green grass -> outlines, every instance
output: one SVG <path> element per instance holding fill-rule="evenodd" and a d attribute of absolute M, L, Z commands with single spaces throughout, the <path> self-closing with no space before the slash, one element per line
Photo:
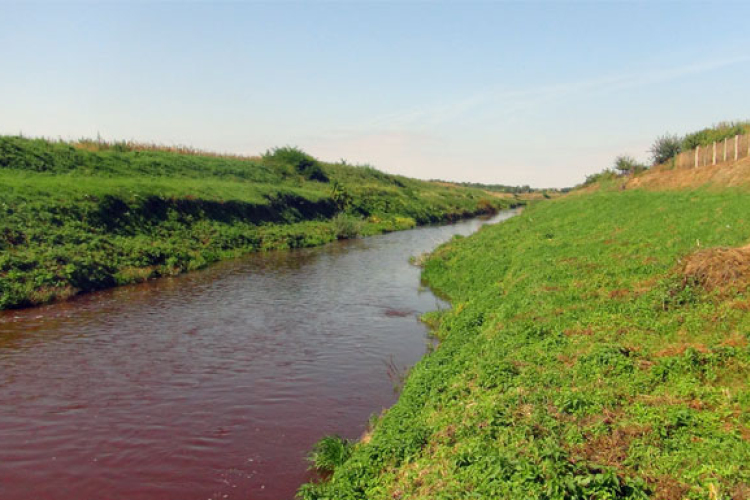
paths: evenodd
<path fill-rule="evenodd" d="M 378 420 L 368 443 L 355 444 L 350 459 L 337 467 L 329 480 L 300 489 L 303 499 L 594 499 L 637 498 L 742 499 L 750 497 L 750 296 L 745 292 L 723 298 L 684 281 L 678 272 L 680 259 L 701 248 L 745 245 L 750 239 L 750 197 L 739 191 L 648 192 L 619 190 L 567 197 L 532 205 L 520 216 L 439 248 L 425 264 L 424 277 L 431 287 L 452 300 L 452 310 L 427 316 L 442 344 L 412 369 L 397 404 Z"/>
<path fill-rule="evenodd" d="M 309 458 L 313 469 L 320 473 L 329 474 L 346 462 L 350 455 L 351 445 L 349 441 L 338 436 L 327 436 L 319 441 L 315 447 Z"/>
<path fill-rule="evenodd" d="M 371 168 L 322 163 L 294 148 L 280 148 L 256 158 L 211 155 L 184 148 L 176 151 L 156 146 L 86 141 L 75 144 L 17 137 L 0 137 L 0 309 L 30 306 L 90 291 L 201 268 L 212 262 L 253 251 L 314 246 L 345 237 L 374 234 L 460 218 L 507 206 L 509 201 L 497 200 L 478 189 L 452 188 L 383 173 Z"/>

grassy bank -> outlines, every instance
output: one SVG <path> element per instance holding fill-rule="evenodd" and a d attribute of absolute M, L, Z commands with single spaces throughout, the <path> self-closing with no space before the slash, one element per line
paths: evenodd
<path fill-rule="evenodd" d="M 561 198 L 530 206 L 522 215 L 466 238 L 457 238 L 436 251 L 423 269 L 427 283 L 452 301 L 452 310 L 427 316 L 442 344 L 412 369 L 397 404 L 376 421 L 370 438 L 349 448 L 327 482 L 303 486 L 300 495 L 306 499 L 610 499 L 614 498 L 703 499 L 750 499 L 750 297 L 745 274 L 731 272 L 749 265 L 750 251 L 713 251 L 705 249 L 742 246 L 750 241 L 750 198 L 745 191 L 726 189 L 659 192 L 617 189 Z"/>
<path fill-rule="evenodd" d="M 189 149 L 87 141 L 73 144 L 17 137 L 0 137 L 0 309 L 30 306 L 80 293 L 198 269 L 214 261 L 253 251 L 314 246 L 340 238 L 408 228 L 418 224 L 435 223 L 493 211 L 511 203 L 492 197 L 480 190 L 446 186 L 385 174 L 372 168 L 323 163 L 293 148 L 282 148 L 256 158 L 215 155 Z"/>

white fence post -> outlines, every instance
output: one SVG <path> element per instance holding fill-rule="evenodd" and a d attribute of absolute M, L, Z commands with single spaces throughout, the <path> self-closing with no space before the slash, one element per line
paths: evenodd
<path fill-rule="evenodd" d="M 716 165 L 716 142 L 714 141 L 712 145 L 712 165 Z"/>
<path fill-rule="evenodd" d="M 734 160 L 736 161 L 738 160 L 739 148 L 739 135 L 735 135 L 734 146 Z"/>
<path fill-rule="evenodd" d="M 698 162 L 700 146 L 697 146 L 695 150 L 694 165 L 695 168 L 699 167 L 698 166 Z"/>
<path fill-rule="evenodd" d="M 727 158 L 727 138 L 725 138 L 724 141 L 723 161 L 724 162 L 726 162 Z"/>

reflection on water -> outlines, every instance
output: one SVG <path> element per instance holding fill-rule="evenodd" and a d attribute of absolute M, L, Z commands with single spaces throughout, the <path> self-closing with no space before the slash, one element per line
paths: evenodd
<path fill-rule="evenodd" d="M 316 249 L 258 254 L 213 266 L 208 270 L 90 295 L 38 309 L 0 313 L 0 498 L 5 500 L 52 499 L 289 499 L 307 477 L 305 456 L 320 437 L 333 432 L 355 439 L 363 430 L 368 417 L 395 402 L 389 371 L 413 364 L 425 353 L 425 329 L 417 320 L 419 313 L 445 306 L 428 291 L 419 289 L 419 269 L 408 264 L 409 257 L 431 249 L 455 234 L 470 234 L 483 223 L 475 220 L 448 226 L 425 228 L 333 244 Z M 493 220 L 502 220 L 514 214 L 506 211 Z"/>

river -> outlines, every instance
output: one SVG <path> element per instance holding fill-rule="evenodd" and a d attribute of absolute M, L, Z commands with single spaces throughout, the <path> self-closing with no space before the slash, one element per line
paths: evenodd
<path fill-rule="evenodd" d="M 336 243 L 315 249 L 257 254 L 218 264 L 202 271 L 87 295 L 66 302 L 28 310 L 0 312 L 0 497 L 4 500 L 203 500 L 214 499 L 275 500 L 292 499 L 299 485 L 310 478 L 305 457 L 319 438 L 334 433 L 357 439 L 365 429 L 368 418 L 395 403 L 393 374 L 417 362 L 427 349 L 427 329 L 417 320 L 420 313 L 448 306 L 420 286 L 419 269 L 407 263 L 409 257 L 430 250 L 457 234 L 469 235 L 485 222 L 470 220 L 446 226 L 434 226 Z M 506 210 L 489 222 L 498 222 L 515 214 Z"/>

